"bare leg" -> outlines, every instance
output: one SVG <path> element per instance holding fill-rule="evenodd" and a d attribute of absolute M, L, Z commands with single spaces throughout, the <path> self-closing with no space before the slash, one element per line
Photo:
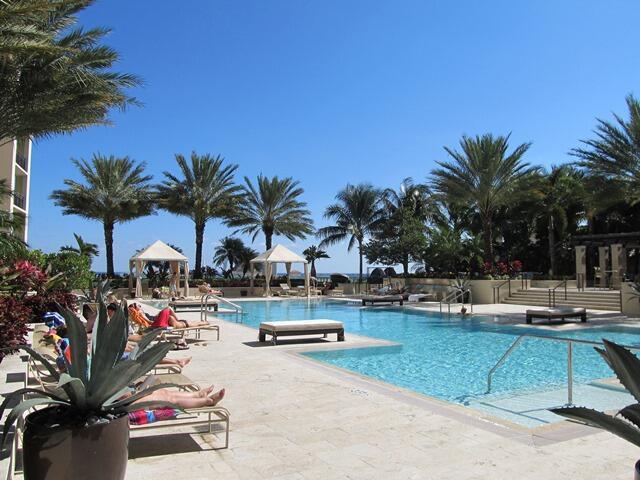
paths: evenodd
<path fill-rule="evenodd" d="M 193 394 L 182 392 L 175 392 L 164 389 L 160 389 L 141 399 L 133 403 L 149 401 L 156 401 L 173 403 L 183 408 L 199 408 L 207 406 L 213 406 L 221 401 L 225 394 L 225 390 L 223 389 L 213 395 L 202 397 L 198 396 L 194 398 Z"/>
<path fill-rule="evenodd" d="M 174 359 L 166 357 L 159 362 L 159 363 L 165 365 L 177 365 L 183 368 L 188 364 L 190 363 L 191 359 L 191 357 L 187 357 L 178 359 Z"/>

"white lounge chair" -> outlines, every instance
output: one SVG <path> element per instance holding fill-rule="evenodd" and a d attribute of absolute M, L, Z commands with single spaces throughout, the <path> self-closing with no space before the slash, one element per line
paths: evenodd
<path fill-rule="evenodd" d="M 267 334 L 272 337 L 272 343 L 276 346 L 278 337 L 285 336 L 297 336 L 321 334 L 326 338 L 327 334 L 332 333 L 337 333 L 337 341 L 344 341 L 344 326 L 342 322 L 324 319 L 317 319 L 315 320 L 285 321 L 261 322 L 259 329 L 259 342 L 265 342 Z"/>
<path fill-rule="evenodd" d="M 553 319 L 561 319 L 563 322 L 566 318 L 575 317 L 580 317 L 581 322 L 586 322 L 587 318 L 586 309 L 579 307 L 553 307 L 555 308 L 535 309 L 530 309 L 526 310 L 526 323 L 531 325 L 533 318 L 542 318 L 550 321 Z"/>

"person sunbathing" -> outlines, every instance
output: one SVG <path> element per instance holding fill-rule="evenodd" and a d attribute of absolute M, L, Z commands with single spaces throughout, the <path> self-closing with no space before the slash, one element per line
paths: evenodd
<path fill-rule="evenodd" d="M 171 403 L 185 409 L 194 408 L 198 408 L 217 405 L 225 396 L 225 388 L 222 389 L 217 392 L 213 393 L 214 387 L 212 384 L 211 386 L 196 392 L 187 392 L 175 391 L 167 389 L 159 389 L 140 399 L 133 402 L 133 404 L 154 401 Z"/>
<path fill-rule="evenodd" d="M 209 326 L 208 321 L 194 321 L 180 320 L 175 313 L 169 306 L 159 312 L 156 316 L 154 321 L 149 328 L 167 328 L 169 327 L 179 329 L 184 328 L 204 326 Z"/>

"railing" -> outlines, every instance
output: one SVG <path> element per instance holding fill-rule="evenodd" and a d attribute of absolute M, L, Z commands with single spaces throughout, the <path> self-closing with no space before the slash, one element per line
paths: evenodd
<path fill-rule="evenodd" d="M 20 194 L 14 192 L 13 195 L 13 204 L 18 207 L 24 210 L 25 210 L 26 206 L 26 201 L 24 196 Z"/>
<path fill-rule="evenodd" d="M 511 277 L 498 285 L 492 287 L 493 289 L 493 304 L 500 303 L 500 288 L 506 284 L 508 285 L 508 291 L 509 297 L 511 294 Z"/>
<path fill-rule="evenodd" d="M 549 307 L 555 307 L 556 305 L 556 290 L 559 288 L 564 287 L 564 299 L 566 302 L 567 298 L 567 279 L 565 279 L 554 287 L 548 289 L 548 299 Z"/>
<path fill-rule="evenodd" d="M 464 298 L 467 293 L 469 294 L 469 301 L 471 313 L 473 313 L 473 309 L 472 290 L 464 290 L 457 288 L 445 296 L 439 303 L 440 313 L 442 313 L 443 304 L 447 304 L 448 308 L 448 313 L 450 316 L 451 310 L 451 303 L 460 303 L 464 304 Z M 456 301 L 460 298 L 462 301 L 460 302 Z"/>
<path fill-rule="evenodd" d="M 16 162 L 26 173 L 28 166 L 28 164 L 27 157 L 17 152 L 16 157 Z"/>
<path fill-rule="evenodd" d="M 240 315 L 244 313 L 243 308 L 239 305 L 224 298 L 217 295 L 210 293 L 206 293 L 201 298 L 201 321 L 206 321 L 206 317 L 209 307 L 209 300 L 212 299 L 230 306 L 234 310 L 236 315 Z"/>
<path fill-rule="evenodd" d="M 604 343 L 563 337 L 555 337 L 533 334 L 523 334 L 517 338 L 505 352 L 495 365 L 492 367 L 487 376 L 487 389 L 485 394 L 491 393 L 493 376 L 497 369 L 504 364 L 506 360 L 524 339 L 529 338 L 533 338 L 551 341 L 561 342 L 567 344 L 567 405 L 573 405 L 573 344 L 579 344 L 603 347 Z M 640 350 L 640 346 L 636 346 L 620 345 L 630 350 Z"/>

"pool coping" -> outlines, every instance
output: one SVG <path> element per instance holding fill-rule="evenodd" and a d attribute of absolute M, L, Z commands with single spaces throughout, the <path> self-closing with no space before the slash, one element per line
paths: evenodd
<path fill-rule="evenodd" d="M 359 387 L 366 388 L 399 401 L 451 419 L 527 445 L 540 446 L 549 445 L 600 433 L 601 430 L 568 420 L 560 420 L 556 422 L 535 427 L 527 427 L 476 409 L 444 400 L 383 381 L 309 357 L 305 354 L 331 350 L 347 350 L 372 347 L 399 346 L 401 343 L 360 335 L 348 334 L 358 339 L 357 343 L 346 344 L 339 342 L 320 341 L 313 344 L 298 344 L 292 343 L 299 337 L 292 337 L 291 343 L 281 344 L 273 347 L 293 360 Z M 361 307 L 392 310 L 411 310 L 422 312 L 438 313 L 440 312 L 408 305 L 404 306 L 389 306 Z M 574 328 L 562 328 L 568 330 L 587 329 L 603 327 L 603 324 L 587 324 L 577 323 Z M 216 316 L 214 319 L 236 324 L 255 332 L 258 328 Z M 476 313 L 468 316 L 467 319 L 476 316 L 510 317 L 509 314 Z M 547 325 L 521 325 L 523 330 L 538 329 Z M 610 325 L 631 326 L 618 320 L 606 322 Z M 272 299 L 246 299 L 246 301 L 267 301 Z M 332 298 L 327 300 L 348 300 L 345 298 Z M 569 327 L 575 323 L 570 322 L 561 326 Z M 278 300 L 304 300 L 292 298 Z M 501 325 L 518 326 L 518 323 Z"/>

